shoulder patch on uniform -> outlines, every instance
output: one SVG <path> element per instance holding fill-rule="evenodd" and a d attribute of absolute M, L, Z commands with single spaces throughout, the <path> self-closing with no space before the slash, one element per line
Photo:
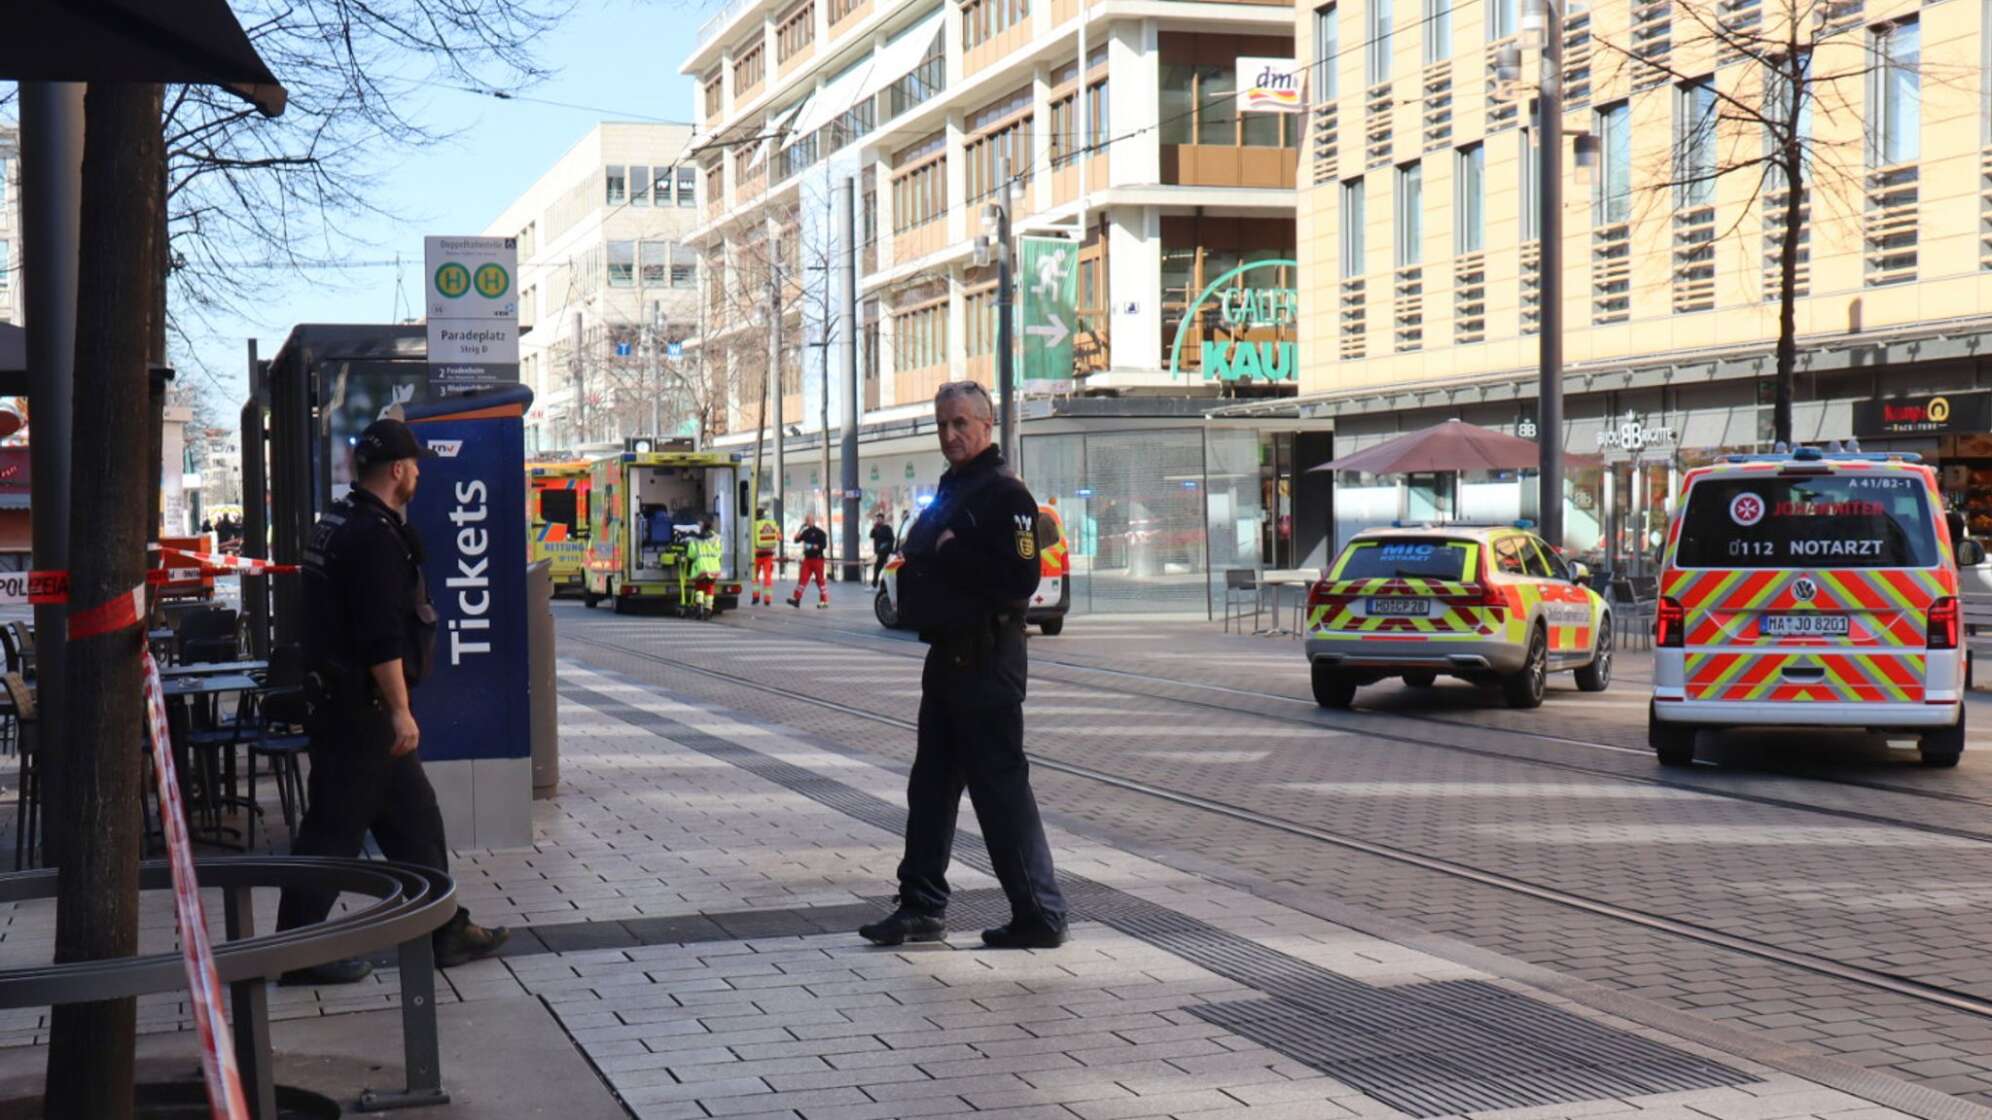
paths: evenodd
<path fill-rule="evenodd" d="M 1024 560 L 1033 560 L 1037 555 L 1035 532 L 1030 529 L 1025 529 L 1015 533 L 1016 549 L 1020 558 Z"/>

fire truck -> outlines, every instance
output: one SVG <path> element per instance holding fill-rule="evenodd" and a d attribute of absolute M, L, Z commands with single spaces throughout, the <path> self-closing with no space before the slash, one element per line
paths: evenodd
<path fill-rule="evenodd" d="M 548 560 L 555 593 L 583 590 L 588 538 L 588 498 L 591 490 L 590 463 L 584 460 L 533 462 L 526 464 L 527 486 L 528 563 Z"/>
<path fill-rule="evenodd" d="M 620 614 L 648 605 L 687 615 L 695 605 L 690 541 L 698 534 L 703 517 L 711 516 L 724 543 L 720 580 L 715 590 L 715 607 L 720 610 L 736 608 L 752 553 L 748 535 L 751 517 L 741 517 L 746 485 L 737 454 L 689 450 L 627 451 L 592 462 L 588 469 L 587 534 L 583 597 L 590 608 L 606 598 Z"/>

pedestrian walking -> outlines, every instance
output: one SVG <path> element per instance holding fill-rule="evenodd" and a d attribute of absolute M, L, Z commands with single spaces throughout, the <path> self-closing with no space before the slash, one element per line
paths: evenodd
<path fill-rule="evenodd" d="M 897 537 L 888 523 L 886 513 L 882 510 L 875 513 L 874 522 L 870 531 L 870 538 L 874 553 L 873 573 L 871 582 L 875 590 L 880 586 L 884 569 L 897 542 Z"/>
<path fill-rule="evenodd" d="M 716 583 L 721 575 L 724 543 L 715 527 L 714 519 L 709 515 L 702 518 L 700 535 L 690 543 L 698 605 L 698 616 L 701 620 L 710 619 L 714 612 Z"/>
<path fill-rule="evenodd" d="M 448 871 L 447 846 L 440 809 L 419 757 L 420 729 L 410 710 L 410 690 L 420 684 L 432 662 L 437 621 L 422 574 L 423 544 L 405 516 L 419 479 L 419 460 L 434 457 L 398 419 L 371 423 L 355 444 L 357 478 L 348 496 L 333 504 L 317 524 L 303 558 L 306 654 L 311 670 L 309 806 L 290 850 L 293 856 L 357 857 L 370 831 L 386 858 Z M 508 930 L 477 927 L 462 908 L 432 936 L 437 962 L 447 968 L 488 956 L 506 941 Z M 337 898 L 337 889 L 293 887 L 282 891 L 277 920 L 278 932 L 324 921 Z M 358 981 L 372 971 L 365 960 L 351 959 L 285 973 L 282 984 L 326 984 Z"/>
<path fill-rule="evenodd" d="M 756 510 L 754 527 L 755 563 L 752 605 L 771 604 L 775 601 L 773 590 L 777 554 L 781 541 L 781 527 L 769 517 L 765 507 Z"/>
<path fill-rule="evenodd" d="M 906 536 L 898 579 L 899 616 L 929 647 L 923 669 L 915 758 L 908 784 L 908 816 L 896 911 L 858 932 L 870 941 L 886 945 L 943 939 L 950 889 L 946 879 L 961 794 L 968 791 L 993 867 L 1012 910 L 1009 924 L 982 932 L 983 943 L 996 948 L 1055 948 L 1066 939 L 1067 918 L 1024 755 L 1022 706 L 1027 688 L 1024 607 L 1039 578 L 1036 502 L 992 442 L 995 413 L 988 391 L 973 381 L 944 384 L 934 399 L 941 446 L 949 465 L 933 501 Z"/>
<path fill-rule="evenodd" d="M 787 602 L 789 606 L 799 608 L 805 588 L 813 577 L 820 593 L 818 609 L 826 609 L 830 606 L 825 579 L 826 555 L 828 540 L 827 535 L 817 524 L 813 514 L 806 514 L 804 526 L 792 540 L 802 546 L 803 555 L 800 566 L 799 580 L 794 592 Z"/>

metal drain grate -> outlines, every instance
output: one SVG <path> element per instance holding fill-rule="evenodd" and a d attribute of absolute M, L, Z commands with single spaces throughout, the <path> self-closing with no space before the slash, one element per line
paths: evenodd
<path fill-rule="evenodd" d="M 1265 999 L 1188 1006 L 1190 1013 L 1309 1066 L 1411 1116 L 1425 1117 L 1748 1084 L 1757 1078 L 1647 1039 L 1603 1026 L 1485 981 L 1442 981 L 1381 988 L 1347 977 L 1105 884 L 1070 874 L 1060 876 L 1074 920 L 1096 921 L 1269 996 Z M 893 835 L 904 835 L 905 810 L 863 791 L 584 687 L 568 686 L 563 695 L 715 759 L 719 759 Z M 954 858 L 985 873 L 994 874 L 980 837 L 962 834 Z M 969 894 L 995 894 L 970 905 L 996 908 L 991 923 L 1007 920 L 1007 904 L 998 892 L 959 892 L 949 914 L 952 922 Z"/>

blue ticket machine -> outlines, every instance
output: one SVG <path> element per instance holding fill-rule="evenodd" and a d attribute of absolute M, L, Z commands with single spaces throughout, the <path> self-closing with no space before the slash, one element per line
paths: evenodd
<path fill-rule="evenodd" d="M 427 587 L 439 619 L 433 673 L 413 694 L 413 710 L 422 732 L 421 755 L 440 802 L 452 848 L 502 848 L 532 843 L 529 669 L 526 592 L 523 418 L 533 398 L 529 388 L 514 383 L 483 393 L 405 405 L 404 418 L 436 458 L 425 461 L 409 515 L 424 541 Z"/>

